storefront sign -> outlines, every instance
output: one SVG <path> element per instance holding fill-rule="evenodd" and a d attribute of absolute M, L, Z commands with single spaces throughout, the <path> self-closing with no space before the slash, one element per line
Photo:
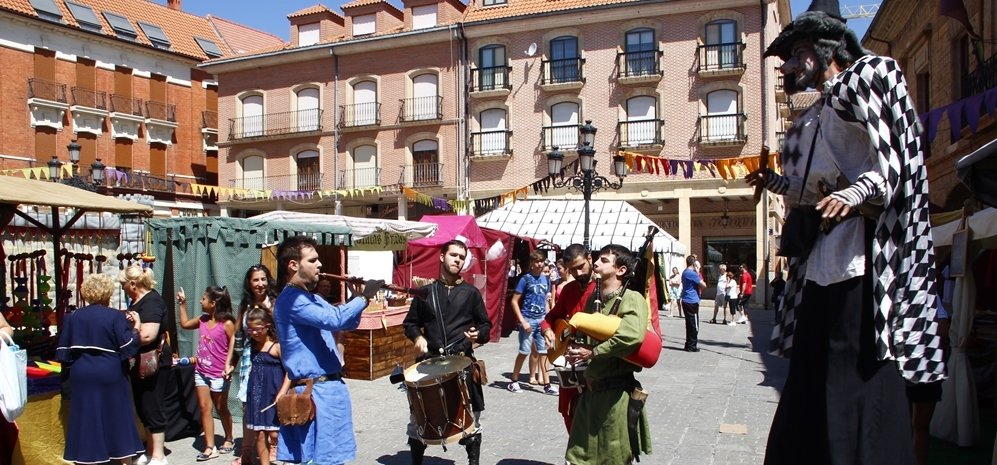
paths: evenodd
<path fill-rule="evenodd" d="M 350 249 L 359 250 L 378 251 L 389 250 L 393 251 L 398 250 L 405 250 L 407 247 L 407 240 L 405 236 L 401 234 L 392 233 L 384 231 L 380 231 L 362 239 L 354 241 Z"/>

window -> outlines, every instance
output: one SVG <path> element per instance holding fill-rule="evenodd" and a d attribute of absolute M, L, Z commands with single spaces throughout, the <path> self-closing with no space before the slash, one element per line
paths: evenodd
<path fill-rule="evenodd" d="M 656 98 L 648 96 L 640 96 L 628 99 L 626 103 L 626 120 L 623 125 L 625 129 L 620 134 L 621 145 L 629 147 L 659 143 L 659 127 L 656 109 Z"/>
<path fill-rule="evenodd" d="M 297 190 L 302 191 L 309 191 L 321 189 L 321 175 L 319 167 L 319 153 L 315 150 L 305 150 L 298 153 L 295 157 L 297 166 Z"/>
<path fill-rule="evenodd" d="M 264 189 L 264 158 L 261 156 L 249 156 L 242 159 L 242 180 L 241 187 L 245 189 L 256 190 L 260 190 Z"/>
<path fill-rule="evenodd" d="M 438 79 L 436 74 L 428 73 L 416 76 L 413 80 L 413 93 L 414 97 L 410 102 L 407 120 L 428 120 L 441 118 L 440 111 L 438 85 Z"/>
<path fill-rule="evenodd" d="M 263 105 L 263 97 L 259 95 L 251 95 L 242 99 L 242 127 L 236 129 L 236 134 L 240 137 L 251 137 L 263 135 L 264 128 Z"/>
<path fill-rule="evenodd" d="M 320 120 L 321 115 L 320 106 L 320 93 L 318 88 L 309 87 L 298 91 L 296 95 L 297 103 L 297 119 L 299 131 L 315 131 L 321 129 Z"/>
<path fill-rule="evenodd" d="M 709 141 L 741 140 L 740 117 L 738 113 L 738 95 L 736 91 L 723 89 L 711 92 L 707 96 L 707 114 L 705 124 L 700 128 L 703 132 L 703 139 Z"/>
<path fill-rule="evenodd" d="M 625 40 L 626 68 L 624 71 L 624 76 L 639 76 L 657 73 L 657 53 L 653 30 L 646 28 L 642 28 L 627 32 Z"/>
<path fill-rule="evenodd" d="M 727 68 L 735 67 L 740 65 L 739 55 L 740 45 L 736 37 L 736 22 L 732 20 L 718 20 L 707 23 L 705 32 L 706 40 L 705 54 L 703 66 L 708 69 Z"/>
<path fill-rule="evenodd" d="M 199 37 L 194 37 L 195 40 L 208 57 L 211 58 L 222 57 L 222 52 L 218 47 L 216 43 L 211 40 Z"/>
<path fill-rule="evenodd" d="M 413 20 L 413 29 L 421 29 L 435 27 L 437 24 L 437 5 L 433 4 L 433 5 L 418 6 L 412 8 Z"/>
<path fill-rule="evenodd" d="M 62 23 L 62 14 L 60 10 L 53 0 L 30 0 L 30 3 L 40 18 L 51 22 Z"/>
<path fill-rule="evenodd" d="M 346 118 L 352 117 L 353 125 L 358 126 L 378 124 L 379 118 L 377 107 L 377 90 L 376 82 L 372 81 L 364 81 L 356 83 L 353 87 L 353 98 L 354 104 L 350 113 L 349 111 Z"/>
<path fill-rule="evenodd" d="M 550 69 L 551 83 L 575 82 L 580 80 L 580 62 L 577 41 L 577 37 L 566 36 L 553 39 L 550 43 L 551 55 Z"/>
<path fill-rule="evenodd" d="M 503 109 L 489 109 L 481 112 L 479 116 L 481 131 L 478 135 L 476 151 L 478 155 L 492 155 L 508 153 L 509 149 L 508 145 L 507 118 L 507 112 Z"/>
<path fill-rule="evenodd" d="M 953 60 L 955 76 L 959 76 L 959 78 L 953 79 L 954 93 L 956 99 L 960 99 L 968 97 L 973 94 L 969 80 L 964 77 L 970 75 L 971 46 L 968 36 L 963 36 L 955 40 L 953 48 L 954 55 Z M 927 107 L 919 111 L 926 111 Z"/>
<path fill-rule="evenodd" d="M 310 23 L 308 24 L 303 24 L 298 26 L 298 46 L 305 46 L 317 44 L 320 42 L 320 23 Z"/>
<path fill-rule="evenodd" d="M 102 32 L 102 26 L 92 9 L 88 6 L 67 1 L 66 4 L 72 14 L 77 21 L 81 28 L 94 32 Z"/>
<path fill-rule="evenodd" d="M 548 148 L 556 146 L 563 150 L 573 150 L 577 148 L 579 139 L 579 104 L 572 102 L 565 102 L 552 105 L 550 109 L 551 121 L 551 126 L 547 136 L 547 144 Z"/>
<path fill-rule="evenodd" d="M 503 5 L 507 3 L 507 0 L 483 0 L 483 6 Z"/>
<path fill-rule="evenodd" d="M 103 14 L 108 23 L 110 24 L 116 36 L 129 40 L 134 41 L 137 39 L 137 33 L 127 18 L 121 15 L 104 10 Z"/>
<path fill-rule="evenodd" d="M 376 146 L 370 145 L 363 145 L 353 149 L 353 165 L 352 176 L 345 180 L 347 185 L 351 187 L 366 187 L 379 185 L 378 178 L 378 163 L 377 150 Z"/>
<path fill-rule="evenodd" d="M 375 15 L 371 14 L 369 15 L 365 15 L 353 17 L 353 36 L 358 36 L 376 33 L 375 24 L 376 26 Z"/>
<path fill-rule="evenodd" d="M 142 22 L 138 22 L 140 27 L 146 35 L 154 47 L 162 49 L 170 49 L 171 43 L 163 30 L 159 26 Z"/>
<path fill-rule="evenodd" d="M 915 79 L 916 109 L 921 112 L 925 112 L 929 110 L 931 101 L 930 96 L 930 74 L 926 69 L 925 71 L 917 73 Z"/>
<path fill-rule="evenodd" d="M 478 87 L 478 90 L 492 90 L 505 87 L 508 82 L 508 69 L 506 59 L 506 50 L 504 46 L 498 45 L 490 45 L 479 49 Z"/>
<path fill-rule="evenodd" d="M 415 142 L 412 147 L 412 156 L 413 162 L 412 177 L 411 181 L 413 186 L 432 186 L 439 185 L 441 180 L 440 173 L 441 167 L 438 161 L 438 144 L 436 140 L 427 139 Z"/>

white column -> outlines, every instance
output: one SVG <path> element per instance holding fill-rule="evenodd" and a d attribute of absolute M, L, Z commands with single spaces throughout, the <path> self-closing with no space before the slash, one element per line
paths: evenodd
<path fill-rule="evenodd" d="M 397 196 L 398 216 L 398 220 L 407 220 L 407 199 L 402 195 Z"/>
<path fill-rule="evenodd" d="M 691 212 L 691 202 L 690 197 L 691 193 L 691 189 L 687 188 L 679 188 L 674 190 L 678 198 L 678 205 L 679 241 L 688 247 L 687 255 L 693 253 L 693 248 L 691 232 L 692 219 Z"/>

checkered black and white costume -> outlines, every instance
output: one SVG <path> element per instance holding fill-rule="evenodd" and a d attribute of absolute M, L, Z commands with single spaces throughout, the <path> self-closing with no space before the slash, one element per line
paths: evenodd
<path fill-rule="evenodd" d="M 906 81 L 896 61 L 888 57 L 866 55 L 826 84 L 824 91 L 824 101 L 842 121 L 864 124 L 872 147 L 876 150 L 886 186 L 883 202 L 884 210 L 876 222 L 871 255 L 876 313 L 874 318 L 878 359 L 895 361 L 902 376 L 912 382 L 923 383 L 945 379 L 945 368 L 941 343 L 934 317 L 936 305 L 935 265 L 928 213 L 927 175 L 921 145 L 921 127 L 907 89 Z M 802 293 L 806 280 L 803 273 L 807 268 L 805 259 L 791 259 L 781 320 L 775 326 L 770 348 L 773 354 L 788 357 L 793 345 L 797 309 L 802 301 Z"/>

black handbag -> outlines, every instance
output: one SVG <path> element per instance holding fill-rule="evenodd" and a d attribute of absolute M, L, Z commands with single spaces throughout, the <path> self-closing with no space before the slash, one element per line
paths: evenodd
<path fill-rule="evenodd" d="M 779 248 L 776 255 L 794 258 L 807 256 L 814 246 L 821 228 L 822 218 L 822 213 L 816 210 L 815 206 L 807 205 L 801 205 L 790 209 L 783 226 Z M 803 194 L 809 174 L 817 136 L 820 129 L 820 123 L 818 119 L 808 158 L 798 203 L 802 200 Z"/>

